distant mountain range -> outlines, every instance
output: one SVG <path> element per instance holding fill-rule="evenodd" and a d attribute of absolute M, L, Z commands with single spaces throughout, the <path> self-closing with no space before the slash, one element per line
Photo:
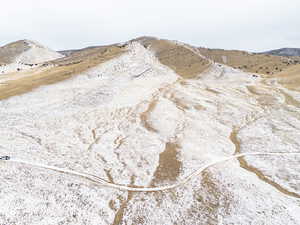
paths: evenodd
<path fill-rule="evenodd" d="M 300 48 L 282 48 L 280 49 L 272 50 L 264 52 L 260 53 L 262 54 L 265 54 L 281 56 L 300 56 Z"/>

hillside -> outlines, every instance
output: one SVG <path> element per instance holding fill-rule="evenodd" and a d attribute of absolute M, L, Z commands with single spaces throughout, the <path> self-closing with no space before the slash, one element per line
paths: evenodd
<path fill-rule="evenodd" d="M 122 43 L 118 44 L 115 44 L 115 46 L 125 46 L 130 43 L 137 42 L 141 44 L 146 48 L 153 52 L 160 62 L 165 65 L 169 67 L 185 78 L 192 78 L 196 76 L 202 72 L 209 67 L 210 63 L 209 61 L 200 55 L 198 49 L 183 43 L 175 42 L 167 40 L 150 37 L 145 36 Z M 86 48 L 82 49 L 59 51 L 66 56 L 70 56 L 75 59 L 76 55 L 81 55 L 87 52 L 97 51 L 106 46 L 93 46 Z"/>
<path fill-rule="evenodd" d="M 278 73 L 284 70 L 293 65 L 300 64 L 300 57 L 287 57 L 271 55 L 250 53 L 250 52 L 234 50 L 213 49 L 203 48 L 198 48 L 201 54 L 216 62 L 228 65 L 235 68 L 240 69 L 247 72 L 263 74 L 270 75 Z"/>
<path fill-rule="evenodd" d="M 263 62 L 269 68 L 273 65 L 292 66 L 284 64 L 285 57 L 262 56 L 239 52 L 228 53 L 221 50 L 212 51 L 198 48 L 180 42 L 148 37 L 143 37 L 121 43 L 77 50 L 43 63 L 34 68 L 0 75 L 0 224 L 69 224 L 110 225 L 143 224 L 147 225 L 206 224 L 216 225 L 245 224 L 300 225 L 300 95 L 296 88 L 300 87 L 294 82 L 298 77 L 298 64 L 288 68 L 290 73 L 267 75 L 248 73 L 224 64 L 246 65 L 253 69 Z M 289 85 L 284 76 L 292 79 Z M 216 63 L 207 58 L 216 58 Z M 275 59 L 272 64 L 267 59 Z"/>
<path fill-rule="evenodd" d="M 174 42 L 153 37 L 144 36 L 130 41 L 137 41 L 154 52 L 160 61 L 173 69 L 178 73 L 188 77 L 194 77 L 192 76 L 205 70 L 210 63 L 201 57 L 201 55 L 215 62 L 228 65 L 235 68 L 248 72 L 269 75 L 277 74 L 294 65 L 300 64 L 300 54 L 298 54 L 298 49 L 292 48 L 285 48 L 277 50 L 274 50 L 262 53 L 252 53 L 244 51 L 202 48 L 196 48 L 180 42 Z M 60 51 L 60 53 L 66 56 L 94 49 L 101 48 L 101 46 L 93 46 L 82 49 Z M 287 54 L 289 50 L 290 54 Z"/>
<path fill-rule="evenodd" d="M 185 78 L 192 78 L 198 75 L 209 67 L 210 62 L 198 54 L 195 49 L 191 49 L 189 46 L 165 40 L 160 40 L 148 37 L 144 37 L 137 40 L 133 40 L 120 44 L 106 46 L 90 47 L 73 51 L 67 56 L 49 61 L 33 71 L 29 71 L 28 73 L 21 71 L 22 75 L 20 73 L 1 75 L 0 80 L 7 80 L 6 85 L 0 86 L 0 99 L 29 91 L 42 85 L 58 82 L 69 78 L 91 68 L 108 60 L 118 56 L 124 52 L 127 46 L 133 42 L 137 42 L 147 46 L 151 45 L 150 49 L 157 57 L 160 62 L 174 70 L 181 76 Z M 14 77 L 18 77 L 18 79 L 14 79 Z"/>
<path fill-rule="evenodd" d="M 0 84 L 1 80 L 4 85 L 0 85 L 0 100 L 8 97 L 25 93 L 41 86 L 56 83 L 64 80 L 69 79 L 97 65 L 105 62 L 111 59 L 120 55 L 125 50 L 115 46 L 108 46 L 106 47 L 101 47 L 92 50 L 88 49 L 81 52 L 68 57 L 59 58 L 55 60 L 49 61 L 41 65 L 34 69 L 27 71 L 20 71 L 16 73 L 12 73 L 0 76 Z"/>
<path fill-rule="evenodd" d="M 0 48 L 0 74 L 11 72 L 13 72 L 35 67 L 39 64 L 48 61 L 63 57 L 63 55 L 58 53 L 35 42 L 28 40 L 19 40 L 21 41 L 14 42 L 1 47 Z"/>
<path fill-rule="evenodd" d="M 300 91 L 300 65 L 294 65 L 296 66 L 292 66 L 282 72 L 275 74 L 275 77 L 278 78 L 279 82 L 286 87 L 293 90 Z"/>
<path fill-rule="evenodd" d="M 161 63 L 167 66 L 172 69 L 178 74 L 185 78 L 193 78 L 203 72 L 209 67 L 210 63 L 207 59 L 201 56 L 197 48 L 190 46 L 186 44 L 167 40 L 159 39 L 151 37 L 142 37 L 131 41 L 137 41 L 149 50 L 153 51 L 155 55 Z"/>
<path fill-rule="evenodd" d="M 7 64 L 15 62 L 26 64 L 35 64 L 44 62 L 63 57 L 63 55 L 62 55 L 39 44 L 39 43 L 28 40 L 19 40 L 21 41 L 14 42 L 1 47 L 0 48 L 0 63 L 3 64 Z"/>

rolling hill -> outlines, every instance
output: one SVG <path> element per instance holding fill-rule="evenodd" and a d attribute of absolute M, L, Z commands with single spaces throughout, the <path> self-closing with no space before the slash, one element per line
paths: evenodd
<path fill-rule="evenodd" d="M 0 48 L 0 74 L 19 71 L 26 69 L 35 67 L 44 62 L 52 60 L 63 57 L 63 55 L 50 49 L 43 46 L 35 42 L 28 40 L 21 40 L 6 45 L 1 47 Z"/>
<path fill-rule="evenodd" d="M 194 224 L 249 224 L 300 225 L 300 113 L 299 68 L 296 58 L 262 55 L 236 51 L 213 50 L 194 47 L 184 43 L 150 37 L 141 37 L 122 43 L 70 51 L 63 51 L 64 55 L 47 50 L 33 43 L 18 42 L 2 48 L 2 63 L 9 64 L 20 62 L 38 64 L 21 70 L 0 74 L 0 224 L 67 224 L 112 225 L 140 224 L 153 225 Z"/>
<path fill-rule="evenodd" d="M 198 48 L 201 54 L 210 59 L 216 62 L 220 63 L 248 72 L 269 75 L 275 74 L 281 72 L 289 67 L 293 65 L 300 64 L 300 57 L 289 57 L 272 55 L 253 53 L 248 52 L 244 51 L 232 50 L 214 49 L 202 48 Z"/>

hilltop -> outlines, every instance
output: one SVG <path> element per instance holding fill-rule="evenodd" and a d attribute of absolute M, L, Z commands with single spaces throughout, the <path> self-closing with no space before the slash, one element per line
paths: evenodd
<path fill-rule="evenodd" d="M 0 63 L 3 64 L 7 64 L 16 62 L 20 63 L 29 64 L 33 63 L 34 64 L 40 63 L 58 58 L 63 57 L 63 55 L 44 46 L 36 42 L 29 40 L 24 39 L 26 40 L 15 41 L 17 42 L 10 43 L 1 47 L 0 48 Z"/>
<path fill-rule="evenodd" d="M 0 73 L 14 72 L 34 67 L 41 63 L 59 58 L 63 57 L 63 55 L 57 52 L 43 46 L 36 42 L 28 40 L 20 40 L 0 47 Z"/>

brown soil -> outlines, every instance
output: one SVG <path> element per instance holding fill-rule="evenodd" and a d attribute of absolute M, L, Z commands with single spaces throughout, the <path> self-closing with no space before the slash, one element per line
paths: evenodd
<path fill-rule="evenodd" d="M 152 181 L 152 185 L 156 185 L 161 183 L 163 181 L 176 181 L 176 180 L 179 176 L 181 167 L 181 163 L 177 158 L 178 152 L 177 148 L 179 147 L 176 143 L 172 143 L 168 142 L 169 143 L 166 143 L 165 149 L 160 155 L 159 161 L 159 165 L 154 174 L 154 178 Z"/>

